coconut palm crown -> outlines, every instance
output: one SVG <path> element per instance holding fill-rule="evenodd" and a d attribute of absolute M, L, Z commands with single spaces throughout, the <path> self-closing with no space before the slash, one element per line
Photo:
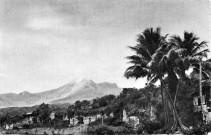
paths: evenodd
<path fill-rule="evenodd" d="M 166 40 L 165 41 L 166 36 L 161 36 L 161 32 L 160 28 L 156 28 L 156 30 L 153 30 L 153 28 L 147 28 L 149 29 L 145 29 L 143 33 L 138 35 L 137 44 L 137 45 L 133 47 L 131 46 L 128 47 L 136 53 L 136 55 L 134 55 L 126 57 L 128 60 L 129 58 L 129 63 L 132 64 L 131 66 L 126 69 L 124 76 L 127 78 L 132 78 L 139 79 L 137 78 L 147 77 L 148 80 L 153 79 L 155 79 L 152 81 L 156 81 L 160 75 L 158 66 L 159 62 L 162 58 L 163 55 L 167 52 L 168 52 L 168 48 Z"/>

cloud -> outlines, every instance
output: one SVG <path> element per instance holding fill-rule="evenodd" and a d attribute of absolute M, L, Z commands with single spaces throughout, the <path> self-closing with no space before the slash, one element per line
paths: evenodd
<path fill-rule="evenodd" d="M 33 30 L 47 30 L 58 29 L 59 26 L 60 28 L 63 24 L 61 19 L 59 18 L 54 18 L 56 17 L 52 18 L 53 17 L 49 18 L 51 17 L 46 18 L 46 17 L 44 18 L 35 18 L 29 19 L 29 21 L 27 23 L 27 27 Z"/>

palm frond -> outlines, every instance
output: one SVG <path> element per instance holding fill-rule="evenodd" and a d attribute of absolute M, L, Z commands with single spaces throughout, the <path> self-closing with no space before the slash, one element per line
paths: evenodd
<path fill-rule="evenodd" d="M 203 50 L 194 54 L 193 57 L 197 56 L 202 57 L 207 57 L 207 52 L 209 52 L 209 49 L 204 49 L 206 50 Z"/>
<path fill-rule="evenodd" d="M 182 45 L 182 41 L 183 42 L 181 38 L 179 36 L 175 35 L 173 36 L 171 36 L 170 40 L 170 44 L 173 46 L 181 47 L 179 46 Z"/>
<path fill-rule="evenodd" d="M 197 46 L 192 50 L 192 54 L 198 53 L 197 52 L 197 51 L 206 46 L 207 46 L 207 42 L 206 41 L 202 41 L 202 42 L 198 44 L 197 42 L 195 46 Z"/>
<path fill-rule="evenodd" d="M 134 47 L 129 46 L 130 49 L 136 52 L 136 54 L 140 56 L 145 58 L 147 60 L 151 60 L 151 56 L 148 50 L 145 48 L 141 46 L 138 46 L 138 45 Z"/>
<path fill-rule="evenodd" d="M 156 83 L 159 79 L 159 76 L 157 75 L 155 75 L 146 79 L 148 80 L 147 83 L 148 84 L 152 84 Z"/>
<path fill-rule="evenodd" d="M 210 78 L 210 74 L 209 74 L 202 69 L 202 77 L 207 80 L 208 79 Z M 193 68 L 194 72 L 199 74 L 199 69 L 195 67 Z"/>
<path fill-rule="evenodd" d="M 144 46 L 144 47 L 148 48 L 147 50 L 149 51 L 151 55 L 155 53 L 154 52 L 158 49 L 156 48 L 159 48 L 160 43 L 163 39 L 161 35 L 160 34 L 160 28 L 157 28 L 154 32 L 153 28 L 147 28 L 149 29 L 145 29 L 143 33 L 139 35 L 138 34 L 138 38 L 137 40 L 139 44 Z"/>
<path fill-rule="evenodd" d="M 139 65 L 143 67 L 147 67 L 146 66 L 148 63 L 148 61 L 139 56 L 135 55 L 130 56 L 127 57 L 125 57 L 131 61 L 127 62 L 135 65 Z"/>
<path fill-rule="evenodd" d="M 129 66 L 131 67 L 127 68 L 124 74 L 124 76 L 128 79 L 129 78 L 133 78 L 137 79 L 141 77 L 146 77 L 148 74 L 148 70 L 145 68 L 143 68 L 139 66 Z"/>

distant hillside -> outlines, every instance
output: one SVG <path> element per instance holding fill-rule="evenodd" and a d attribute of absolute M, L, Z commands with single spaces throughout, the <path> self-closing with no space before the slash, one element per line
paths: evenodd
<path fill-rule="evenodd" d="M 30 93 L 26 91 L 22 92 L 23 93 L 16 94 L 12 93 L 0 94 L 0 108 L 13 107 L 18 107 L 31 106 L 38 105 L 44 102 L 47 103 L 51 104 L 68 103 L 72 103 L 76 101 L 77 100 L 82 100 L 87 99 L 87 100 L 103 96 L 109 94 L 113 94 L 117 95 L 123 89 L 121 89 L 114 83 L 110 83 L 106 82 L 102 83 L 95 83 L 94 81 L 90 80 L 82 80 L 82 81 L 78 83 L 74 82 L 71 82 L 56 89 L 50 90 L 44 92 L 38 93 Z"/>
<path fill-rule="evenodd" d="M 27 107 L 15 107 L 1 108 L 0 111 L 0 117 L 3 116 L 4 116 L 8 113 L 9 115 L 13 117 L 13 116 L 18 115 L 20 116 L 29 112 L 35 111 L 39 106 L 40 105 L 35 105 L 37 106 Z M 49 107 L 56 108 L 66 108 L 71 104 L 67 104 L 67 103 L 65 104 L 50 104 Z"/>

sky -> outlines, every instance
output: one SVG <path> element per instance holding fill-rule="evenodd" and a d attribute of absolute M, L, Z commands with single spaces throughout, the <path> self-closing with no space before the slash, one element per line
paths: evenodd
<path fill-rule="evenodd" d="M 45 0 L 2 0 L 0 3 L 0 93 L 19 93 L 23 91 L 35 92 L 39 92 L 59 87 L 72 81 L 84 79 L 91 79 L 98 83 L 101 82 L 109 82 L 116 83 L 120 87 L 135 87 L 140 88 L 145 86 L 146 79 L 139 79 L 137 80 L 124 78 L 123 74 L 128 66 L 126 57 L 134 53 L 127 47 L 136 45 L 137 34 L 140 34 L 145 29 L 149 27 L 161 27 L 161 32 L 163 35 L 170 34 L 182 35 L 184 31 L 194 32 L 202 40 L 211 42 L 210 36 L 211 22 L 210 1 L 206 0 L 201 1 L 195 0 L 138 0 Z"/>

